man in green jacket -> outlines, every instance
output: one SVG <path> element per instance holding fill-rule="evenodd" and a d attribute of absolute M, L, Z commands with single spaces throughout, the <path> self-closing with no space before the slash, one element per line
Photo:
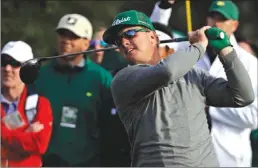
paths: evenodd
<path fill-rule="evenodd" d="M 42 67 L 39 77 L 36 82 L 36 87 L 40 93 L 48 98 L 52 104 L 54 120 L 53 125 L 53 132 L 50 144 L 46 155 L 44 158 L 44 166 L 51 167 L 77 167 L 100 166 L 101 143 L 102 139 L 100 135 L 100 127 L 103 123 L 99 120 L 104 112 L 110 112 L 112 107 L 112 98 L 110 92 L 110 85 L 112 78 L 110 73 L 88 59 L 83 55 L 79 55 L 74 57 L 69 57 L 57 59 Z M 92 26 L 88 19 L 78 14 L 67 14 L 61 18 L 56 28 L 57 38 L 57 48 L 58 54 L 67 54 L 77 52 L 81 52 L 87 50 L 92 36 Z"/>

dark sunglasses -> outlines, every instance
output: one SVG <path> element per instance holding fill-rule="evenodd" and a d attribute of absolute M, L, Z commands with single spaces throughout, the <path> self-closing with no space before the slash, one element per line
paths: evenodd
<path fill-rule="evenodd" d="M 17 68 L 21 66 L 23 64 L 13 59 L 6 56 L 2 56 L 1 63 L 1 67 L 5 67 L 5 66 L 9 65 L 15 68 Z"/>
<path fill-rule="evenodd" d="M 96 45 L 100 45 L 102 47 L 107 47 L 105 46 L 109 45 L 102 40 L 91 40 L 90 42 L 90 46 L 91 48 L 95 48 Z"/>
<path fill-rule="evenodd" d="M 114 41 L 115 45 L 120 46 L 121 44 L 121 42 L 122 38 L 131 39 L 135 36 L 137 32 L 149 32 L 149 30 L 142 28 L 138 29 L 132 29 L 122 33 L 121 34 L 117 36 L 116 40 Z"/>

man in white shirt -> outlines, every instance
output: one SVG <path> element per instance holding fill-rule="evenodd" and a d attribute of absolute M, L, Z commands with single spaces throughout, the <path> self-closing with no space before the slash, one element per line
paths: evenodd
<path fill-rule="evenodd" d="M 236 51 L 240 59 L 246 68 L 250 76 L 255 96 L 255 101 L 249 106 L 242 108 L 221 108 L 209 107 L 209 112 L 211 119 L 211 134 L 213 138 L 213 141 L 220 165 L 222 167 L 230 166 L 228 167 L 251 167 L 252 152 L 249 139 L 251 130 L 257 129 L 258 125 L 257 98 L 257 59 L 240 47 L 237 43 L 233 33 L 237 30 L 239 22 L 239 11 L 236 5 L 231 1 L 213 1 L 212 5 L 210 6 L 207 18 L 207 25 L 217 27 L 225 31 L 230 38 L 231 43 Z M 210 49 L 205 55 L 196 65 L 198 67 L 209 72 L 211 74 L 217 77 L 227 78 L 226 77 L 223 67 L 218 58 L 216 53 L 213 53 Z M 152 14 L 157 18 L 160 18 L 161 22 L 166 23 L 165 19 L 169 19 L 172 10 L 166 9 L 157 10 L 158 6 L 156 6 Z M 179 44 L 178 50 L 183 49 L 190 43 L 183 42 Z"/>
<path fill-rule="evenodd" d="M 164 25 L 168 26 L 169 22 L 170 15 L 172 11 L 172 9 L 176 1 L 179 1 L 177 0 L 160 0 L 162 1 L 158 1 L 155 5 L 152 13 L 150 17 L 151 21 L 154 22 L 158 22 Z M 174 38 L 178 38 L 186 36 L 185 35 L 184 33 L 173 27 L 173 29 L 171 26 L 171 31 Z M 159 13 L 159 15 L 155 14 L 158 13 Z M 167 14 L 170 13 L 169 15 Z"/>

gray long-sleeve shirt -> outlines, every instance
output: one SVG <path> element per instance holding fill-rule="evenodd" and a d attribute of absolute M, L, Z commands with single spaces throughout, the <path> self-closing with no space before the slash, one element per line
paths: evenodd
<path fill-rule="evenodd" d="M 191 46 L 184 52 L 178 52 L 171 55 L 155 66 L 149 65 L 140 65 L 128 66 L 116 74 L 111 86 L 113 97 L 121 119 L 127 131 L 132 148 L 132 166 L 194 166 L 218 166 L 215 153 L 208 130 L 207 121 L 204 109 L 206 104 L 219 107 L 240 107 L 249 104 L 253 101 L 254 97 L 251 85 L 250 79 L 244 67 L 233 51 L 224 57 L 219 57 L 224 66 L 228 81 L 221 78 L 216 78 L 201 70 L 192 68 L 199 58 L 204 55 L 204 50 L 201 45 L 196 44 Z"/>

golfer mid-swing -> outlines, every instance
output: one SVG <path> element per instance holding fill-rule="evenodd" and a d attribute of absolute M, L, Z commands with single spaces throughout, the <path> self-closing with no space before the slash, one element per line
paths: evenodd
<path fill-rule="evenodd" d="M 132 148 L 132 166 L 158 166 L 162 167 L 167 166 L 211 166 L 215 167 L 218 166 L 217 160 L 209 133 L 205 112 L 205 105 L 220 107 L 242 107 L 254 102 L 254 94 L 252 90 L 250 79 L 244 67 L 238 58 L 229 41 L 228 37 L 224 32 L 216 28 L 205 27 L 188 34 L 191 45 L 185 51 L 177 52 L 162 60 L 159 55 L 158 48 L 159 41 L 154 28 L 148 17 L 144 14 L 134 10 L 130 10 L 119 14 L 114 18 L 112 26 L 106 30 L 103 36 L 105 42 L 117 45 L 121 53 L 130 64 L 130 66 L 126 67 L 118 72 L 114 78 L 112 85 L 112 92 L 115 103 L 121 119 L 127 131 Z M 203 56 L 208 44 L 212 46 L 218 53 L 226 73 L 228 81 L 221 78 L 215 78 L 207 73 L 193 67 L 198 60 Z"/>

